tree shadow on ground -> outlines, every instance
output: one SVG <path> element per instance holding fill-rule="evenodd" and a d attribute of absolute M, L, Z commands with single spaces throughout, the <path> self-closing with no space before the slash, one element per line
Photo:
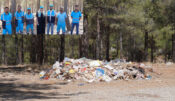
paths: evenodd
<path fill-rule="evenodd" d="M 2 100 L 9 101 L 24 100 L 41 99 L 69 99 L 69 97 L 68 96 L 64 97 L 63 97 L 59 95 L 63 95 L 56 92 L 43 92 L 43 90 L 51 90 L 55 89 L 56 90 L 60 89 L 59 87 L 55 87 L 51 85 L 47 84 L 15 84 L 13 81 L 12 83 L 10 78 L 8 83 L 4 83 L 6 82 L 9 80 L 7 79 L 0 79 L 0 81 L 6 81 L 3 83 L 0 83 L 0 98 L 2 98 Z"/>
<path fill-rule="evenodd" d="M 25 68 L 16 67 L 14 68 L 0 68 L 0 72 L 4 72 L 5 74 L 5 72 L 12 73 L 19 73 L 25 71 Z"/>
<path fill-rule="evenodd" d="M 87 92 L 77 92 L 79 93 L 75 93 L 63 94 L 65 96 L 77 96 L 86 94 L 90 94 Z"/>
<path fill-rule="evenodd" d="M 10 78 L 9 79 L 5 78 L 0 78 L 0 85 L 0 101 L 2 98 L 2 101 L 11 101 L 28 100 L 37 100 L 35 99 L 44 100 L 50 100 L 55 99 L 53 100 L 65 99 L 69 99 L 74 96 L 74 97 L 77 96 L 81 95 L 88 94 L 88 92 L 84 92 L 66 93 L 60 93 L 55 91 L 59 91 L 57 90 L 62 89 L 57 85 L 67 85 L 67 83 L 65 82 L 59 83 L 54 85 L 50 84 L 31 84 L 15 83 L 16 80 L 18 80 L 19 79 L 14 79 Z M 53 91 L 50 91 L 51 90 Z"/>
<path fill-rule="evenodd" d="M 61 82 L 56 84 L 60 85 L 68 85 L 70 83 L 66 82 Z"/>

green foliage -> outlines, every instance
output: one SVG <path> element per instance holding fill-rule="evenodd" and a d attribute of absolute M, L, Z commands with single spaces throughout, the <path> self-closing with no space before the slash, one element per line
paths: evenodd
<path fill-rule="evenodd" d="M 111 57 L 113 58 L 117 58 L 120 51 L 119 44 L 120 44 L 119 37 L 119 33 L 122 33 L 123 39 L 123 44 L 125 57 L 129 58 L 133 54 L 133 50 L 135 52 L 140 51 L 144 51 L 144 39 L 145 31 L 147 31 L 149 36 L 149 43 L 148 41 L 149 47 L 147 48 L 151 48 L 151 40 L 152 40 L 156 42 L 154 46 L 155 47 L 154 52 L 155 50 L 154 56 L 163 55 L 168 54 L 168 52 L 171 53 L 172 48 L 172 44 L 173 24 L 175 24 L 175 2 L 172 0 L 85 0 L 85 12 L 87 16 L 88 14 L 88 31 L 91 38 L 97 34 L 91 34 L 95 32 L 96 32 L 96 17 L 98 13 L 101 18 L 101 33 L 103 36 L 107 34 L 105 33 L 110 33 L 110 43 L 111 51 L 110 55 L 115 57 Z M 111 28 L 106 31 L 107 26 Z M 102 40 L 106 40 L 102 36 Z M 152 35 L 154 39 L 151 39 Z M 160 50 L 164 50 L 161 53 Z M 113 50 L 116 49 L 115 51 Z M 149 53 L 150 55 L 150 50 Z"/>

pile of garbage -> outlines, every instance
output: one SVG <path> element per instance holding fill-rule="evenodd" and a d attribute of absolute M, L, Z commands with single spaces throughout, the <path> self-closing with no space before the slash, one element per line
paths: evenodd
<path fill-rule="evenodd" d="M 75 59 L 65 58 L 63 62 L 61 62 L 61 63 L 57 61 L 49 70 L 43 71 L 40 72 L 40 79 L 48 80 L 50 78 L 56 78 L 62 80 L 74 81 L 75 80 L 82 80 L 90 83 L 93 82 L 98 82 L 102 81 L 109 82 L 113 80 L 118 80 L 123 79 L 121 80 L 138 79 L 151 79 L 151 76 L 146 73 L 145 68 L 146 67 L 144 64 L 140 64 L 129 62 L 127 62 L 123 60 L 118 59 L 110 61 L 110 62 L 105 61 L 93 60 L 85 58 Z"/>

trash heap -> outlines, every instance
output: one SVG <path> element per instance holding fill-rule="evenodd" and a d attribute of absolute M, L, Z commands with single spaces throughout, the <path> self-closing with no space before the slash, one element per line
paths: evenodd
<path fill-rule="evenodd" d="M 127 62 L 123 60 L 117 59 L 109 62 L 96 60 L 93 60 L 85 58 L 75 59 L 65 58 L 63 62 L 61 62 L 61 63 L 57 61 L 49 70 L 40 72 L 40 79 L 44 79 L 47 80 L 50 78 L 56 78 L 62 80 L 66 80 L 70 81 L 81 80 L 91 83 L 92 82 L 98 82 L 102 81 L 109 82 L 113 80 L 118 80 L 123 79 L 121 80 L 138 79 L 149 79 L 152 77 L 146 73 L 145 68 L 146 67 L 144 64 L 140 64 L 129 62 Z"/>

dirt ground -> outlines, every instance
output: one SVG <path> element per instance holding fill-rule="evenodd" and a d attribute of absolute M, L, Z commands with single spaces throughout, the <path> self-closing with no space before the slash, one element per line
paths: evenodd
<path fill-rule="evenodd" d="M 133 80 L 125 81 L 123 80 L 113 81 L 109 83 L 102 82 L 96 83 L 87 83 L 80 81 L 72 82 L 62 81 L 54 79 L 46 80 L 40 80 L 38 74 L 39 73 L 34 73 L 24 72 L 23 69 L 19 68 L 16 69 L 12 68 L 13 69 L 4 68 L 0 67 L 0 101 L 56 101 L 175 101 L 175 65 L 155 64 L 154 63 L 153 68 L 156 73 L 151 73 L 153 79 L 149 80 Z"/>

